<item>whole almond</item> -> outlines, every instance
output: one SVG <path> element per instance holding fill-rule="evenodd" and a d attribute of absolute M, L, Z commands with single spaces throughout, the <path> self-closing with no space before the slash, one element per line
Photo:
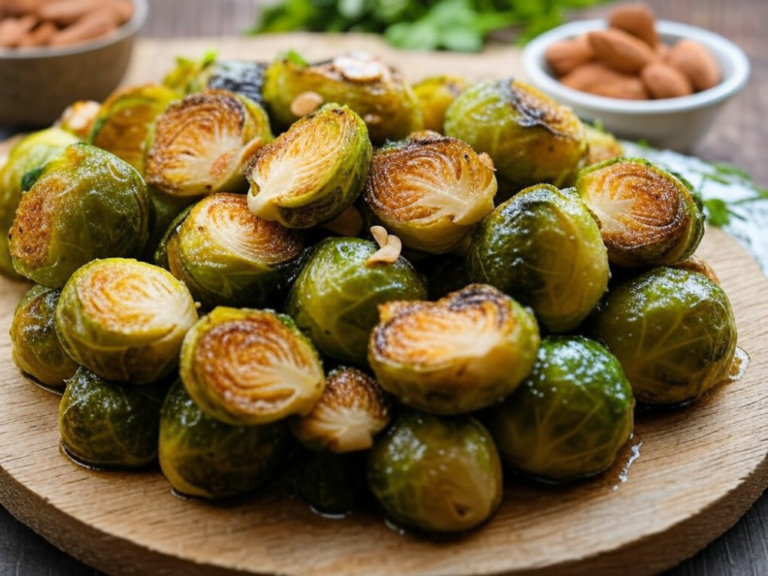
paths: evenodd
<path fill-rule="evenodd" d="M 662 42 L 660 42 L 656 45 L 655 50 L 661 61 L 666 61 L 669 55 L 671 50 L 670 46 Z"/>
<path fill-rule="evenodd" d="M 43 3 L 37 11 L 38 17 L 42 20 L 50 20 L 62 26 L 68 26 L 78 21 L 88 14 L 106 6 L 110 6 L 114 3 L 110 0 L 55 0 Z"/>
<path fill-rule="evenodd" d="M 17 18 L 6 18 L 0 22 L 0 48 L 5 47 L 5 48 L 16 47 L 19 43 L 34 27 L 38 21 L 33 15 L 28 15 Z"/>
<path fill-rule="evenodd" d="M 50 39 L 50 46 L 56 46 L 76 44 L 102 36 L 116 29 L 117 25 L 116 14 L 109 8 L 104 8 L 87 14 L 70 26 L 58 32 Z"/>
<path fill-rule="evenodd" d="M 564 76 L 579 66 L 593 60 L 594 56 L 591 46 L 585 36 L 578 36 L 580 37 L 555 42 L 549 45 L 545 52 L 545 57 L 549 65 L 558 77 Z"/>
<path fill-rule="evenodd" d="M 578 67 L 561 79 L 562 83 L 571 88 L 581 91 L 608 97 L 626 99 L 648 99 L 649 95 L 641 80 L 636 76 L 620 73 L 599 62 L 591 62 Z"/>
<path fill-rule="evenodd" d="M 0 5 L 4 13 L 10 15 L 21 16 L 33 13 L 42 5 L 45 0 L 0 0 Z"/>
<path fill-rule="evenodd" d="M 18 48 L 29 48 L 47 45 L 58 30 L 57 26 L 53 22 L 48 21 L 42 23 L 24 37 L 18 44 Z"/>
<path fill-rule="evenodd" d="M 667 64 L 660 62 L 656 62 L 648 65 L 641 71 L 641 78 L 651 96 L 657 99 L 672 98 L 685 96 L 693 93 L 693 86 L 685 75 L 675 68 Z"/>
<path fill-rule="evenodd" d="M 650 47 L 655 48 L 659 41 L 659 37 L 655 27 L 655 17 L 651 8 L 645 4 L 637 3 L 618 7 L 611 12 L 609 19 L 609 27 L 621 30 L 643 41 Z"/>
<path fill-rule="evenodd" d="M 695 90 L 699 91 L 712 88 L 721 82 L 721 74 L 719 65 L 709 50 L 701 44 L 692 40 L 681 40 L 672 47 L 666 60 L 668 64 L 680 71 L 688 78 Z"/>
<path fill-rule="evenodd" d="M 658 60 L 658 55 L 650 46 L 643 41 L 623 31 L 614 29 L 599 31 L 594 31 L 587 34 L 588 39 L 597 59 L 617 71 L 632 74 L 636 73 L 649 63 Z"/>

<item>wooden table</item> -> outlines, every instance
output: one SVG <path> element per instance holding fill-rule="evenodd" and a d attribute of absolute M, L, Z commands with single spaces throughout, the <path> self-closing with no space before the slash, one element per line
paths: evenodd
<path fill-rule="evenodd" d="M 694 153 L 708 160 L 733 163 L 750 172 L 759 184 L 768 186 L 768 164 L 762 144 L 768 139 L 768 99 L 764 91 L 768 86 L 768 39 L 763 32 L 764 22 L 768 21 L 768 2 L 759 0 L 646 0 L 661 18 L 685 22 L 711 29 L 730 38 L 747 51 L 753 67 L 751 80 L 744 92 L 730 102 L 707 137 L 695 148 Z M 668 572 L 666 576 L 691 576 L 705 574 L 709 576 L 768 574 L 768 495 L 764 495 L 731 530 L 693 558 Z M 237 34 L 255 20 L 261 1 L 251 0 L 150 0 L 152 15 L 144 31 L 145 37 L 209 36 Z M 84 576 L 98 573 L 53 547 L 0 508 L 0 574 L 68 576 Z M 609 11 L 609 6 L 579 13 L 577 17 L 601 17 Z"/>

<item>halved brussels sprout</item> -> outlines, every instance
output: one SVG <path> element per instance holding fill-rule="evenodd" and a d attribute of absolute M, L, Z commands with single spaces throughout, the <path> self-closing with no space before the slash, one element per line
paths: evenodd
<path fill-rule="evenodd" d="M 186 286 L 166 271 L 153 265 L 128 259 L 112 258 L 94 261 L 79 269 L 69 280 L 63 290 L 56 311 L 56 331 L 66 352 L 76 361 L 107 380 L 145 384 L 157 381 L 171 372 L 178 365 L 178 356 L 184 336 L 197 320 L 195 304 Z"/>
<path fill-rule="evenodd" d="M 533 371 L 517 391 L 488 413 L 488 424 L 504 463 L 545 480 L 568 481 L 600 473 L 610 467 L 620 450 L 632 434 L 634 401 L 632 390 L 619 362 L 610 352 L 597 342 L 578 337 L 550 337 L 543 339 Z"/>
<path fill-rule="evenodd" d="M 599 223 L 610 261 L 623 267 L 636 267 L 673 264 L 684 260 L 696 250 L 704 232 L 705 217 L 694 196 L 684 182 L 673 175 L 644 159 L 628 158 L 617 158 L 583 169 L 578 175 L 576 189 Z"/>
<path fill-rule="evenodd" d="M 157 457 L 160 411 L 167 389 L 164 385 L 141 387 L 123 383 L 108 382 L 81 366 L 68 381 L 59 408 L 59 428 L 62 446 L 74 459 L 86 465 L 107 468 L 131 469 L 145 467 L 155 462 Z"/>
<path fill-rule="evenodd" d="M 129 163 L 141 173 L 144 174 L 145 144 L 148 133 L 156 117 L 178 98 L 177 94 L 168 87 L 156 85 L 145 85 L 117 90 L 103 103 L 96 117 L 88 138 L 90 143 L 110 152 Z"/>
<path fill-rule="evenodd" d="M 340 361 L 363 365 L 367 362 L 368 339 L 371 331 L 378 321 L 378 305 L 389 300 L 416 300 L 426 298 L 426 288 L 421 278 L 408 261 L 401 257 L 393 263 L 380 263 L 369 266 L 365 263 L 379 248 L 372 242 L 355 238 L 330 238 L 321 242 L 299 275 L 288 296 L 286 312 L 294 318 L 299 328 L 306 332 L 321 352 Z"/>
<path fill-rule="evenodd" d="M 0 274 L 12 278 L 19 278 L 12 264 L 8 239 L 8 234 L 12 226 L 15 214 L 21 199 L 22 191 L 29 188 L 22 185 L 24 178 L 30 172 L 30 180 L 34 173 L 68 146 L 78 141 L 76 137 L 61 129 L 54 127 L 28 135 L 16 144 L 11 150 L 7 160 L 0 168 Z"/>
<path fill-rule="evenodd" d="M 623 147 L 613 134 L 606 131 L 601 127 L 596 126 L 589 124 L 584 124 L 585 131 L 585 135 L 588 145 L 588 153 L 587 164 L 592 165 L 625 155 Z"/>
<path fill-rule="evenodd" d="M 389 139 L 404 139 L 409 133 L 422 129 L 423 123 L 420 103 L 410 87 L 397 72 L 372 56 L 357 52 L 352 54 L 342 55 L 328 61 L 310 65 L 297 58 L 285 57 L 277 60 L 267 69 L 263 93 L 272 118 L 282 127 L 288 127 L 306 112 L 294 106 L 294 101 L 305 94 L 315 94 L 319 103 L 330 102 L 346 105 L 357 113 L 367 124 L 371 140 L 378 145 Z"/>
<path fill-rule="evenodd" d="M 507 194 L 540 183 L 550 183 L 560 187 L 570 184 L 586 158 L 587 144 L 582 123 L 572 111 L 527 84 L 511 79 L 499 79 L 477 83 L 460 94 L 446 112 L 444 124 L 445 134 L 466 141 L 475 151 L 488 153 L 494 161 L 500 183 L 508 186 Z"/>
<path fill-rule="evenodd" d="M 209 309 L 218 305 L 262 307 L 271 303 L 278 293 L 304 247 L 304 239 L 299 232 L 285 228 L 278 223 L 265 221 L 250 213 L 245 195 L 218 193 L 205 198 L 195 205 L 182 221 L 170 232 L 165 245 L 170 271 L 188 286 L 194 298 Z"/>
<path fill-rule="evenodd" d="M 509 294 L 523 304 L 533 308 L 542 324 L 552 332 L 565 332 L 578 326 L 596 305 L 606 290 L 610 274 L 607 254 L 598 227 L 584 203 L 570 191 L 560 191 L 550 185 L 543 184 L 526 189 L 495 209 L 493 213 L 481 223 L 473 236 L 467 257 L 467 271 L 471 281 L 488 283 Z"/>
<path fill-rule="evenodd" d="M 13 345 L 12 356 L 17 367 L 43 384 L 55 388 L 64 388 L 64 380 L 72 377 L 79 366 L 65 352 L 60 343 L 55 330 L 55 312 L 61 291 L 37 285 L 22 298 L 15 311 L 10 329 L 10 338 Z"/>
<path fill-rule="evenodd" d="M 300 460 L 296 481 L 296 486 L 301 497 L 318 513 L 335 517 L 343 516 L 351 512 L 367 494 L 367 484 L 365 472 L 365 453 L 337 454 L 325 452 L 310 452 L 297 454 Z"/>
<path fill-rule="evenodd" d="M 248 195 L 248 204 L 252 213 L 265 220 L 276 221 L 289 228 L 308 228 L 334 219 L 350 207 L 360 193 L 368 173 L 372 150 L 365 124 L 349 107 L 330 104 L 291 125 L 289 130 L 263 149 L 255 158 L 248 171 L 247 176 L 251 186 Z"/>
<path fill-rule="evenodd" d="M 737 328 L 730 302 L 722 288 L 700 273 L 680 269 L 661 267 L 650 270 L 610 291 L 594 318 L 592 335 L 604 342 L 621 363 L 638 401 L 651 404 L 677 404 L 695 399 L 726 378 L 733 362 L 737 341 Z"/>
<path fill-rule="evenodd" d="M 459 94 L 468 88 L 471 84 L 464 78 L 459 76 L 442 75 L 427 78 L 413 86 L 413 91 L 420 102 L 424 120 L 424 129 L 443 133 L 443 125 L 446 110 Z"/>
<path fill-rule="evenodd" d="M 492 168 L 483 162 L 469 145 L 459 140 L 424 131 L 412 135 L 406 140 L 384 146 L 374 155 L 364 193 L 365 200 L 374 217 L 390 232 L 396 234 L 407 248 L 428 253 L 445 253 L 455 248 L 477 223 L 493 210 L 497 184 Z"/>
<path fill-rule="evenodd" d="M 300 442 L 309 448 L 341 453 L 365 450 L 373 446 L 373 437 L 386 427 L 389 421 L 390 402 L 381 388 L 370 376 L 354 368 L 342 367 L 331 372 L 327 377 L 325 391 L 311 412 L 305 416 L 292 420 L 291 429 Z"/>
<path fill-rule="evenodd" d="M 262 107 L 245 97 L 223 90 L 208 90 L 188 96 L 181 101 L 171 105 L 157 118 L 148 138 L 145 171 L 147 183 L 170 195 L 181 196 L 199 196 L 221 191 L 241 191 L 246 189 L 245 170 L 248 163 L 259 150 L 272 139 L 268 117 Z"/>
<path fill-rule="evenodd" d="M 223 423 L 203 412 L 189 395 L 182 384 L 177 381 L 171 388 L 162 407 L 160 421 L 159 444 L 159 458 L 161 470 L 174 489 L 181 494 L 211 499 L 226 497 L 254 491 L 270 479 L 291 448 L 290 436 L 286 422 L 279 422 L 258 426 L 234 426 Z"/>
<path fill-rule="evenodd" d="M 500 458 L 493 440 L 485 427 L 472 417 L 466 416 L 447 418 L 406 410 L 400 414 L 385 434 L 379 438 L 369 454 L 368 465 L 369 484 L 375 496 L 387 513 L 396 523 L 430 532 L 458 532 L 474 528 L 489 518 L 501 503 L 503 490 Z"/>
<path fill-rule="evenodd" d="M 80 100 L 75 102 L 66 108 L 55 125 L 64 130 L 76 136 L 78 140 L 85 141 L 87 140 L 97 116 L 101 108 L 101 103 L 90 100 Z"/>
<path fill-rule="evenodd" d="M 146 185 L 137 171 L 127 163 L 110 153 L 88 144 L 78 143 L 69 146 L 45 164 L 33 186 L 22 196 L 10 234 L 10 248 L 15 269 L 24 276 L 42 285 L 60 289 L 79 267 L 97 258 L 138 256 L 147 240 L 150 215 L 150 206 Z"/>
<path fill-rule="evenodd" d="M 203 411 L 223 422 L 234 425 L 257 425 L 276 421 L 291 415 L 306 415 L 311 411 L 321 396 L 325 387 L 324 373 L 320 359 L 312 344 L 296 327 L 290 317 L 270 311 L 217 307 L 194 326 L 185 339 L 181 355 L 181 377 L 187 391 Z"/>
<path fill-rule="evenodd" d="M 500 401 L 515 390 L 532 368 L 540 341 L 538 327 L 533 314 L 512 299 L 491 286 L 474 284 L 440 299 L 436 303 L 396 301 L 379 306 L 381 321 L 372 331 L 369 347 L 369 362 L 381 386 L 404 404 L 428 412 L 442 414 L 457 414 L 475 411 Z"/>

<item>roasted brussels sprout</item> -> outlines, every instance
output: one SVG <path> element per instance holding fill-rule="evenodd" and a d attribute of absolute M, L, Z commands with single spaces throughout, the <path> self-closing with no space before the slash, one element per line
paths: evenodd
<path fill-rule="evenodd" d="M 247 176 L 251 185 L 247 202 L 252 213 L 265 220 L 276 221 L 290 228 L 308 228 L 334 219 L 350 207 L 360 193 L 368 173 L 372 150 L 365 124 L 349 107 L 330 104 L 293 124 L 290 129 L 261 151 L 250 166 Z"/>
<path fill-rule="evenodd" d="M 271 303 L 278 293 L 287 275 L 304 247 L 303 237 L 299 232 L 287 229 L 278 223 L 265 221 L 250 213 L 245 195 L 218 193 L 205 198 L 195 205 L 183 220 L 169 232 L 165 246 L 170 271 L 188 286 L 194 298 L 209 309 L 218 305 L 262 307 Z"/>
<path fill-rule="evenodd" d="M 97 116 L 101 109 L 101 103 L 90 100 L 81 100 L 75 102 L 66 108 L 55 125 L 64 130 L 74 135 L 78 140 L 83 141 L 87 140 Z"/>
<path fill-rule="evenodd" d="M 64 351 L 55 332 L 55 311 L 60 295 L 59 290 L 38 286 L 32 288 L 22 299 L 16 308 L 10 330 L 10 338 L 13 345 L 12 357 L 17 367 L 44 385 L 54 388 L 63 388 L 65 380 L 73 376 L 78 366 Z"/>
<path fill-rule="evenodd" d="M 413 86 L 413 90 L 421 105 L 425 130 L 431 130 L 441 133 L 443 132 L 443 124 L 446 110 L 459 94 L 469 87 L 470 83 L 465 78 L 458 76 L 441 75 L 427 78 Z"/>
<path fill-rule="evenodd" d="M 560 187 L 570 184 L 586 158 L 587 144 L 582 123 L 573 112 L 527 84 L 511 79 L 499 79 L 477 83 L 460 94 L 447 110 L 445 117 L 445 134 L 466 141 L 475 151 L 488 153 L 494 161 L 500 183 L 508 187 L 507 193 L 540 183 L 550 183 Z"/>
<path fill-rule="evenodd" d="M 213 89 L 226 90 L 239 94 L 248 98 L 262 106 L 266 105 L 262 94 L 265 78 L 265 73 L 269 64 L 263 62 L 232 60 L 218 60 L 205 67 L 202 71 L 193 81 L 191 87 L 193 91 L 201 90 L 205 88 Z"/>
<path fill-rule="evenodd" d="M 295 436 L 308 448 L 341 453 L 365 450 L 373 446 L 373 437 L 389 423 L 390 402 L 381 388 L 371 377 L 354 368 L 342 367 L 331 372 L 327 377 L 325 391 L 309 414 L 292 420 L 291 428 Z"/>
<path fill-rule="evenodd" d="M 267 69 L 263 94 L 272 118 L 282 127 L 289 126 L 312 109 L 299 104 L 304 95 L 314 95 L 316 105 L 325 102 L 334 102 L 347 105 L 367 123 L 371 140 L 378 145 L 389 139 L 403 139 L 409 134 L 422 128 L 423 122 L 420 103 L 410 87 L 397 72 L 370 55 L 358 52 L 353 54 L 341 55 L 329 61 L 311 65 L 301 62 L 299 58 L 284 57 L 277 60 Z"/>
<path fill-rule="evenodd" d="M 185 57 L 176 57 L 176 66 L 166 74 L 162 82 L 163 86 L 167 87 L 175 91 L 179 96 L 183 97 L 190 93 L 199 91 L 203 89 L 203 85 L 198 80 L 205 72 L 208 68 L 216 62 L 217 55 L 215 51 L 209 51 L 198 60 Z"/>
<path fill-rule="evenodd" d="M 373 242 L 355 238 L 330 238 L 321 242 L 299 275 L 289 294 L 286 309 L 301 329 L 307 333 L 321 352 L 340 361 L 363 365 L 367 362 L 368 339 L 371 331 L 378 321 L 378 305 L 389 300 L 416 300 L 426 298 L 426 288 L 420 276 L 406 259 L 401 257 L 393 263 L 367 265 L 366 261 L 378 250 Z"/>
<path fill-rule="evenodd" d="M 112 258 L 94 261 L 79 269 L 69 280 L 63 290 L 56 311 L 56 331 L 65 350 L 75 361 L 108 380 L 141 384 L 154 382 L 170 373 L 178 364 L 178 356 L 184 336 L 197 320 L 195 305 L 187 288 L 169 273 L 159 267 L 129 259 Z"/>
<path fill-rule="evenodd" d="M 606 131 L 601 127 L 588 124 L 584 124 L 585 131 L 585 135 L 588 145 L 588 153 L 587 164 L 592 165 L 624 155 L 623 147 L 613 134 Z"/>
<path fill-rule="evenodd" d="M 367 482 L 365 472 L 365 453 L 337 454 L 325 452 L 311 452 L 298 454 L 301 460 L 296 480 L 298 492 L 310 505 L 313 510 L 324 515 L 339 517 L 350 513 L 365 498 L 367 491 Z"/>
<path fill-rule="evenodd" d="M 322 395 L 325 385 L 324 372 L 318 355 L 312 344 L 296 327 L 290 317 L 270 311 L 217 307 L 195 325 L 184 340 L 181 356 L 181 377 L 187 391 L 203 411 L 223 422 L 234 425 L 251 425 L 264 424 L 282 419 L 290 415 L 307 415 Z"/>
<path fill-rule="evenodd" d="M 492 168 L 485 164 L 466 142 L 425 131 L 414 134 L 406 140 L 385 146 L 374 155 L 364 193 L 365 200 L 375 219 L 401 239 L 405 247 L 427 253 L 445 253 L 455 248 L 477 223 L 493 210 L 497 184 Z"/>
<path fill-rule="evenodd" d="M 88 138 L 89 142 L 116 155 L 130 164 L 144 175 L 145 142 L 149 131 L 156 117 L 166 109 L 178 96 L 172 89 L 154 84 L 121 89 L 113 93 L 102 105 L 96 117 Z"/>
<path fill-rule="evenodd" d="M 10 234 L 10 250 L 16 271 L 37 283 L 59 289 L 79 267 L 97 258 L 138 256 L 148 238 L 150 207 L 146 185 L 137 171 L 127 163 L 110 153 L 88 144 L 78 143 L 69 146 L 49 161 L 43 168 L 33 186 L 22 196 Z"/>
<path fill-rule="evenodd" d="M 145 171 L 147 183 L 170 195 L 181 196 L 198 196 L 221 191 L 237 192 L 246 190 L 245 168 L 254 155 L 272 139 L 268 117 L 262 107 L 245 97 L 222 90 L 207 90 L 201 93 L 188 96 L 181 101 L 171 105 L 157 118 L 148 138 Z"/>
<path fill-rule="evenodd" d="M 467 271 L 471 281 L 491 284 L 534 309 L 540 322 L 551 332 L 566 332 L 578 326 L 596 305 L 606 290 L 609 277 L 609 268 L 606 250 L 601 238 L 599 229 L 587 208 L 575 194 L 545 184 L 528 188 L 498 207 L 481 224 L 475 232 L 467 256 Z"/>
<path fill-rule="evenodd" d="M 150 234 L 139 259 L 143 261 L 154 263 L 154 257 L 164 239 L 169 234 L 171 226 L 177 218 L 191 206 L 199 201 L 199 197 L 172 196 L 150 185 L 148 189 L 150 201 L 152 207 L 149 230 Z M 167 261 L 163 267 L 167 267 Z"/>
<path fill-rule="evenodd" d="M 443 414 L 458 414 L 474 411 L 500 401 L 515 390 L 532 368 L 540 341 L 538 327 L 533 314 L 512 299 L 490 286 L 474 283 L 435 302 L 394 301 L 379 306 L 381 321 L 372 331 L 369 347 L 369 361 L 380 385 L 406 405 L 428 412 Z"/>
<path fill-rule="evenodd" d="M 203 412 L 189 395 L 181 383 L 177 382 L 171 388 L 162 407 L 160 421 L 159 444 L 159 459 L 162 472 L 177 492 L 186 495 L 212 499 L 236 495 L 254 491 L 270 479 L 291 448 L 290 435 L 285 421 L 257 426 L 234 426 L 223 423 Z"/>
<path fill-rule="evenodd" d="M 703 235 L 705 217 L 690 189 L 677 177 L 643 159 L 617 158 L 583 169 L 578 175 L 576 190 L 598 220 L 611 263 L 626 267 L 637 267 L 674 264 L 686 259 L 696 250 Z"/>
<path fill-rule="evenodd" d="M 69 145 L 77 142 L 77 138 L 60 128 L 50 128 L 29 135 L 16 144 L 11 151 L 7 161 L 0 169 L 0 274 L 12 278 L 18 277 L 11 260 L 8 237 L 23 190 L 29 189 L 23 185 L 24 177 L 30 172 L 30 177 L 45 164 Z"/>
<path fill-rule="evenodd" d="M 379 438 L 370 453 L 368 461 L 368 478 L 372 492 L 395 523 L 432 532 L 456 532 L 471 529 L 489 518 L 498 507 L 502 498 L 502 471 L 498 452 L 488 431 L 474 418 L 467 416 L 447 418 L 406 410 L 400 414 L 385 434 Z"/>
<path fill-rule="evenodd" d="M 504 462 L 531 475 L 551 481 L 568 481 L 596 474 L 608 468 L 632 433 L 634 400 L 631 388 L 617 359 L 599 343 L 583 337 L 566 337 L 558 336 L 543 339 L 533 371 L 516 392 L 488 413 L 488 425 Z"/>
<path fill-rule="evenodd" d="M 731 305 L 723 289 L 700 273 L 675 268 L 659 267 L 648 271 L 612 289 L 594 317 L 592 335 L 605 343 L 620 361 L 638 401 L 651 404 L 676 404 L 693 400 L 727 377 L 733 361 L 737 342 L 737 329 Z"/>
<path fill-rule="evenodd" d="M 83 464 L 95 467 L 128 469 L 146 467 L 157 459 L 160 411 L 167 389 L 164 385 L 142 387 L 124 383 L 109 382 L 84 368 L 80 367 L 72 378 L 68 379 L 59 410 L 59 428 L 62 445 L 68 454 Z"/>

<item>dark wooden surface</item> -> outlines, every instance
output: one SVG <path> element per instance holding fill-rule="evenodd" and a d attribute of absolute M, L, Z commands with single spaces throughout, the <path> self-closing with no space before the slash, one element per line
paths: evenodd
<path fill-rule="evenodd" d="M 768 185 L 768 156 L 764 145 L 768 140 L 768 37 L 764 25 L 768 20 L 768 0 L 646 0 L 661 18 L 685 22 L 704 27 L 729 37 L 746 51 L 752 63 L 752 76 L 745 91 L 731 101 L 718 119 L 713 129 L 693 152 L 709 161 L 730 162 L 750 172 L 760 185 Z M 768 495 L 764 494 L 746 515 L 728 532 L 694 557 L 669 572 L 664 576 L 760 576 L 768 574 Z M 151 0 L 151 17 L 143 33 L 147 37 L 203 36 L 239 34 L 253 22 L 259 11 L 259 0 Z M 92 576 L 98 574 L 50 545 L 0 507 L 0 576 Z M 580 17 L 602 16 L 610 10 L 610 5 L 573 15 Z"/>

